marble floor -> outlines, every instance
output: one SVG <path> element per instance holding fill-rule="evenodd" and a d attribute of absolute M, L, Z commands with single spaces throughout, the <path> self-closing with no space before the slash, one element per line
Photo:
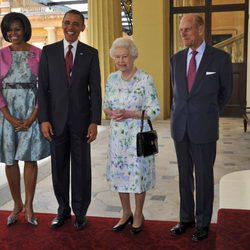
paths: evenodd
<path fill-rule="evenodd" d="M 156 162 L 157 184 L 155 188 L 147 193 L 144 210 L 145 219 L 178 221 L 179 196 L 178 189 L 178 175 L 177 164 L 173 142 L 170 136 L 170 123 L 168 119 L 163 121 L 155 121 L 153 124 L 158 132 L 160 153 L 156 157 Z M 219 206 L 219 182 L 222 176 L 235 171 L 246 170 L 250 170 L 250 127 L 248 132 L 243 132 L 243 123 L 241 118 L 221 118 L 220 123 L 220 139 L 218 142 L 217 159 L 214 167 L 215 185 L 214 211 L 213 213 L 212 222 L 217 222 L 217 213 Z M 88 211 L 88 216 L 120 217 L 121 212 L 121 206 L 117 193 L 111 191 L 105 177 L 105 168 L 108 140 L 108 134 L 109 130 L 107 121 L 104 121 L 102 126 L 100 126 L 98 139 L 92 145 L 92 201 Z M 39 163 L 39 175 L 34 203 L 35 212 L 56 213 L 57 209 L 57 205 L 53 191 L 50 172 L 50 162 L 48 158 Z M 0 167 L 0 210 L 11 210 L 13 205 L 12 201 L 8 201 L 10 196 L 4 175 L 4 167 Z M 132 206 L 134 209 L 134 197 L 131 195 Z"/>

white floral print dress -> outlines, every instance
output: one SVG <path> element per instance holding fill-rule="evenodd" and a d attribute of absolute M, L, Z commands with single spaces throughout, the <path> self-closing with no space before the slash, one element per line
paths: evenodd
<path fill-rule="evenodd" d="M 155 160 L 154 156 L 142 157 L 137 157 L 136 150 L 136 134 L 140 131 L 141 119 L 127 119 L 117 122 L 111 119 L 110 126 L 109 143 L 107 161 L 107 179 L 111 186 L 111 190 L 119 192 L 132 193 L 141 193 L 147 191 L 155 186 Z M 151 120 L 158 116 L 160 112 L 160 107 L 157 94 L 152 77 L 146 73 L 139 69 L 138 69 L 131 80 L 127 81 L 122 79 L 120 71 L 114 72 L 108 77 L 106 85 L 104 101 L 104 109 L 109 108 L 113 110 L 116 109 L 121 109 L 137 111 L 145 110 Z M 148 122 L 144 122 L 144 131 L 149 130 Z"/>

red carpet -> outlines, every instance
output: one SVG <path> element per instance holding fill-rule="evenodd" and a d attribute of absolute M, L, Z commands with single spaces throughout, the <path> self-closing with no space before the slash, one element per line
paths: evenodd
<path fill-rule="evenodd" d="M 218 213 L 218 217 L 216 237 L 216 250 L 250 250 L 250 210 L 232 209 L 220 209 Z"/>
<path fill-rule="evenodd" d="M 179 237 L 175 238 L 171 237 L 168 232 L 175 222 L 149 221 L 146 220 L 143 232 L 137 235 L 132 235 L 129 231 L 129 226 L 122 232 L 118 233 L 114 233 L 111 229 L 118 220 L 113 218 L 94 217 L 88 216 L 88 225 L 83 231 L 75 231 L 73 227 L 74 217 L 67 221 L 63 227 L 55 231 L 50 229 L 50 223 L 55 215 L 49 214 L 37 214 L 39 221 L 38 228 L 27 224 L 23 214 L 19 216 L 19 220 L 16 224 L 9 227 L 6 226 L 6 219 L 9 213 L 8 211 L 0 211 L 0 249 L 3 250 L 34 250 L 62 250 L 77 249 L 81 250 L 88 249 L 88 250 L 103 249 L 126 250 L 141 249 L 145 250 L 150 249 L 154 250 L 159 249 L 180 250 L 211 250 L 215 249 L 216 230 L 216 226 L 212 224 L 209 238 L 199 243 L 191 241 L 192 229 Z"/>

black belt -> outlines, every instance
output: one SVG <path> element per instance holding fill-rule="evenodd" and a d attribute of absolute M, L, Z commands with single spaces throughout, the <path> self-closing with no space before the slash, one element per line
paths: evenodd
<path fill-rule="evenodd" d="M 37 87 L 37 83 L 35 82 L 29 83 L 31 82 L 27 83 L 25 82 L 23 83 L 3 83 L 2 86 L 3 89 L 36 89 Z"/>

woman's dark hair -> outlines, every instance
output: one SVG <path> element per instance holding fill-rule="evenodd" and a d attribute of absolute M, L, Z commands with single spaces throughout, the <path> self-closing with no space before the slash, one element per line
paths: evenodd
<path fill-rule="evenodd" d="M 30 40 L 32 32 L 31 25 L 31 24 L 29 20 L 24 14 L 15 12 L 10 12 L 3 17 L 1 24 L 1 31 L 4 38 L 7 42 L 11 42 L 8 37 L 7 34 L 7 33 L 10 29 L 10 25 L 15 21 L 19 21 L 21 24 L 23 28 L 24 32 L 24 41 L 26 42 Z"/>

